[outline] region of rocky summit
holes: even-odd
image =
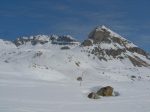
[[[136,66],[140,67],[145,66],[145,67],[150,66],[150,64],[145,60],[150,60],[149,55],[149,54],[142,49],[137,46],[131,42],[124,38],[118,34],[112,31],[106,27],[104,26],[100,26],[102,27],[97,27],[89,34],[88,39],[87,39],[81,44],[83,48],[84,47],[88,47],[88,53],[89,51],[92,55],[93,54],[101,60],[105,60],[106,61],[116,59],[122,60],[125,59],[129,59],[132,63],[135,67]]]

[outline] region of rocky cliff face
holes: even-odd
[[[122,37],[118,34],[112,31],[104,26],[101,27],[96,27],[89,35],[88,39],[84,41],[81,45],[82,45],[82,47],[88,48],[88,52],[96,56],[101,60],[105,60],[106,61],[116,59],[121,59],[119,60],[125,59],[129,59],[134,66],[136,66],[140,67],[145,66],[145,67],[150,66],[150,64],[146,61],[150,61],[149,54],[142,49],[133,44],[133,43]],[[140,57],[144,57],[144,59],[142,58]]]

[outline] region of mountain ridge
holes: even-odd
[[[99,26],[93,29],[89,34],[88,38],[86,39],[81,43],[71,36],[69,35],[57,36],[59,35],[49,35],[51,36],[45,35],[39,35],[27,37],[23,37],[19,38],[12,42],[6,41],[1,40],[1,43],[10,43],[8,44],[1,44],[1,48],[10,44],[10,46],[9,48],[17,49],[18,48],[24,49],[28,48],[32,49],[37,47],[37,46],[41,45],[41,48],[43,45],[45,50],[49,45],[60,45],[59,47],[63,49],[68,49],[73,50],[71,49],[77,47],[82,50],[80,51],[88,52],[88,55],[90,55],[99,59],[99,61],[105,61],[107,62],[111,60],[117,60],[119,61],[126,60],[126,59],[130,61],[134,67],[149,67],[150,65],[150,58],[149,54],[142,49],[137,46],[123,37],[116,33],[111,30],[105,26],[103,25],[104,26]],[[78,51],[79,55],[81,52]],[[16,47],[14,46],[15,44],[16,46]]]

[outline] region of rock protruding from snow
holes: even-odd
[[[150,66],[150,64],[149,64],[143,60],[136,56],[133,57],[129,56],[128,57],[130,61],[131,61],[134,66],[142,67],[143,66],[147,67]]]
[[[85,40],[82,44],[82,46],[92,46],[93,44],[93,40],[92,39],[89,39]]]
[[[69,45],[67,44],[71,45],[76,44],[80,44],[76,39],[69,35],[62,35],[64,36],[59,36],[55,39],[52,40],[52,44],[66,45]]]
[[[67,45],[68,44],[79,44],[79,42],[75,39],[69,35],[60,36],[54,35],[49,36],[47,35],[37,35],[35,36],[25,37],[17,38],[14,42],[16,46],[25,45],[23,44],[31,43],[33,45],[40,44],[44,44],[50,42],[53,44],[65,45],[63,44]]]
[[[88,98],[93,99],[100,99],[100,96],[96,93],[92,92],[88,94]]]
[[[18,38],[13,42],[17,45],[15,46],[18,46],[29,43],[29,42],[33,45],[35,45],[39,43],[40,44],[44,44],[48,42],[49,42],[50,38],[50,36],[44,35],[39,35],[35,36],[25,37]]]
[[[113,94],[113,88],[111,86],[107,86],[105,87],[104,87],[97,91],[97,94],[101,96],[112,96]]]

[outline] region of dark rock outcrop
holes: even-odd
[[[71,48],[68,46],[64,46],[60,48],[63,50],[67,50]]]
[[[113,37],[111,38],[114,43],[119,43],[117,44],[123,45],[123,40],[119,39],[121,38],[115,37]]]
[[[77,77],[77,81],[82,81],[82,77]]]
[[[69,35],[65,35],[61,36],[56,37],[58,38],[52,39],[52,44],[65,45],[72,45],[79,44],[79,42],[75,39]]]
[[[139,57],[135,56],[134,57],[128,56],[129,59],[134,66],[141,67],[143,66],[146,67],[150,66],[150,65],[141,59]]]
[[[92,40],[90,39],[86,39],[88,40],[84,40],[84,42],[80,45],[83,46],[92,46],[93,44]]]
[[[65,35],[63,36],[59,36],[57,40],[58,41],[71,42],[76,42],[76,40],[72,37],[69,35]]]
[[[147,54],[143,49],[136,47],[133,47],[126,49],[132,52],[135,52],[142,55],[147,56]]]
[[[100,99],[100,96],[96,93],[92,92],[88,94],[88,98],[93,99]]]
[[[44,44],[50,42],[53,44],[66,45],[70,45],[79,44],[79,42],[75,39],[69,35],[65,35],[61,36],[53,35],[49,36],[45,35],[36,35],[38,36],[23,37],[19,38],[14,41],[15,45],[18,46],[28,43],[31,43],[31,45],[42,44]]]
[[[19,46],[25,44],[29,42],[33,45],[40,44],[44,44],[48,42],[49,42],[50,38],[50,37],[43,35],[45,36],[41,35],[36,35],[38,36],[25,37],[16,39],[14,42],[16,46]]]
[[[123,53],[127,50],[123,49],[116,49],[118,50],[111,49],[107,49],[105,50],[107,55],[109,56],[113,56],[113,58],[117,58],[115,57],[122,54],[120,53]]]
[[[28,42],[32,41],[32,39],[28,39],[18,38],[18,39],[14,41],[14,44],[17,46],[19,46],[27,43]]]
[[[89,35],[89,39],[92,39],[94,44],[101,43],[101,42],[105,42],[110,43],[111,42],[109,38],[110,36],[110,32],[108,31],[104,28],[98,29],[100,28],[97,28],[93,30]]]

